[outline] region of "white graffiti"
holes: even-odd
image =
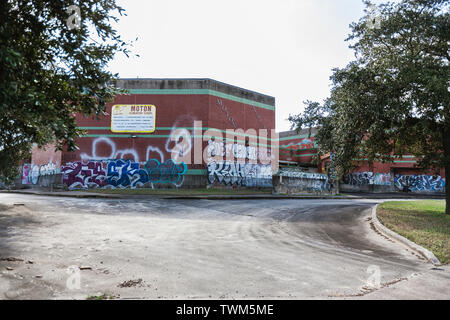
[[[101,160],[114,159],[116,154],[116,146],[115,144],[110,138],[106,137],[99,137],[94,140],[92,144],[92,148],[91,155],[85,154],[87,153],[82,153],[80,156],[82,160],[88,160],[92,159]],[[109,145],[111,149],[110,155],[105,157],[98,156],[97,153],[97,145],[102,142],[103,142]]]
[[[258,156],[258,148],[253,146],[246,146],[242,144],[234,143],[228,143],[220,141],[213,141],[211,138],[208,142],[207,151],[208,156],[205,162],[209,163],[213,161],[217,157],[224,160],[229,159],[246,159],[250,160],[254,163],[256,163]]]
[[[165,151],[170,154],[173,161],[178,162],[183,161],[188,164],[191,164],[190,154],[192,147],[192,140],[190,131],[184,128],[177,127],[182,123],[187,123],[191,122],[194,126],[195,120],[191,115],[182,115],[174,122],[171,130],[170,135],[165,144]],[[170,146],[174,143],[173,147]]]
[[[129,159],[139,163],[140,159],[138,152],[134,149],[123,149],[117,150],[116,145],[114,141],[107,137],[100,137],[93,140],[92,146],[91,155],[84,153],[80,154],[81,160],[107,160],[124,158],[127,154],[133,156]],[[161,162],[165,161],[164,160],[164,156],[160,149],[152,146],[148,146],[146,152],[146,157],[145,161],[149,160],[151,151],[157,152],[161,158]],[[98,145],[102,143],[106,143],[110,148],[110,153],[106,156],[102,156],[98,155]]]
[[[23,166],[22,180],[22,184],[30,184],[37,185],[40,177],[53,175],[61,173],[61,168],[57,164],[52,161],[48,163],[40,166],[35,164],[27,165]]]
[[[209,184],[219,183],[225,185],[252,186],[258,186],[271,187],[272,183],[272,170],[271,165],[266,165],[246,163],[241,163],[233,161],[216,162],[212,161],[207,166]]]
[[[40,166],[39,171],[39,175],[41,176],[57,174],[61,172],[60,168],[58,168],[56,164],[51,161],[48,164]]]
[[[392,185],[391,179],[392,180],[390,173],[384,173],[362,172],[352,172],[354,173],[347,174],[343,176],[342,180],[344,184],[357,185]]]
[[[425,175],[405,175],[399,174],[394,176],[395,183],[395,187],[399,190],[409,190],[413,192],[445,192],[445,187],[446,179],[438,175],[433,176]]]
[[[118,150],[115,155],[116,158],[125,158],[126,155],[131,155],[134,157],[130,159],[132,159],[136,162],[139,162],[139,156],[135,149],[126,149],[122,150]]]
[[[321,192],[330,191],[332,187],[326,174],[306,172],[301,171],[296,168],[283,168],[279,170],[280,181],[280,185],[276,185],[276,189],[280,190],[280,186],[289,190],[305,191],[310,192]]]
[[[165,148],[168,153],[172,155],[172,160],[177,162],[184,159],[184,156],[190,154],[192,147],[192,141],[190,132],[186,129],[172,129],[170,136],[170,138],[166,140]],[[172,148],[170,148],[170,143],[175,141],[175,146]]]
[[[165,158],[163,153],[159,148],[151,146],[148,146],[146,152],[146,161],[147,161],[152,158],[156,158],[151,156],[151,152],[155,152],[159,155],[160,159],[160,162],[163,163]]]
[[[36,184],[38,183],[39,175],[40,169],[39,171],[39,166],[36,165],[32,165],[32,167],[31,174],[29,176],[31,183],[35,185]]]

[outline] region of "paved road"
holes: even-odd
[[[370,208],[382,200],[250,200],[74,199],[15,194],[0,194],[0,299],[53,299],[68,298],[85,299],[89,296],[105,294],[118,298],[225,299],[245,299],[249,298],[280,299],[388,299],[393,298],[450,299],[450,266],[435,268],[401,246],[374,232],[370,226]],[[375,281],[380,274],[380,287],[372,287]],[[71,266],[84,268],[71,274]]]

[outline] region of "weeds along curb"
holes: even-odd
[[[393,231],[384,226],[378,219],[376,213],[378,205],[372,208],[372,221],[375,228],[381,233],[388,237],[397,241],[401,243],[422,256],[426,259],[431,263],[435,265],[441,265],[440,261],[436,257],[432,252],[417,244],[413,242]]]

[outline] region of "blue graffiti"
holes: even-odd
[[[187,165],[183,162],[176,164],[171,158],[162,163],[155,159],[151,159],[145,164],[145,168],[148,173],[148,180],[152,183],[171,183],[175,184],[179,183],[182,177],[187,171]]]
[[[176,163],[170,159],[162,163],[155,159],[148,160],[143,167],[139,163],[128,160],[116,159],[118,160],[100,161],[95,162],[91,161],[86,163],[76,162],[63,166],[64,181],[71,190],[77,187],[83,188],[94,187],[132,188],[143,187],[148,183],[168,183],[181,185],[183,176],[187,170],[187,166],[184,162]],[[101,169],[106,165],[106,170]]]
[[[437,176],[417,175],[403,175],[399,174],[394,176],[394,181],[395,187],[400,190],[408,189],[413,192],[445,192],[445,179],[438,175]]]
[[[139,163],[133,162],[130,160],[124,161],[120,159],[114,161],[110,161],[107,166],[107,183],[115,187],[126,187],[131,185],[132,188],[135,188],[138,184],[142,185],[148,182],[148,176],[146,171],[140,168]]]

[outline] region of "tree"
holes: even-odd
[[[50,142],[55,143],[59,150],[65,146],[69,150],[76,149],[76,140],[83,132],[77,128],[74,114],[100,115],[104,110],[106,102],[113,98],[116,92],[112,80],[117,76],[107,71],[107,64],[118,51],[128,55],[130,43],[123,41],[112,26],[123,13],[124,9],[117,5],[114,0],[76,0],[69,2],[61,0],[3,0],[0,5],[0,180],[9,183],[17,176],[20,161],[28,156],[33,143],[43,146]]]
[[[354,164],[352,160],[363,154],[370,164],[376,161],[387,162],[408,153],[418,157],[418,167],[435,169],[444,168],[448,179],[450,172],[450,143],[449,48],[450,34],[449,1],[441,0],[403,0],[398,3],[386,3],[375,7],[368,1],[364,1],[367,7],[366,15],[357,22],[350,25],[351,33],[347,40],[355,53],[355,59],[343,69],[333,69],[331,94],[322,104],[309,101],[305,102],[306,108],[303,113],[288,117],[294,128],[320,126],[317,136],[320,143],[319,153],[335,152],[339,176],[352,169]],[[446,182],[446,213],[450,215],[450,187]],[[377,8],[379,14],[375,17],[370,9]],[[379,20],[373,24],[374,18]]]

